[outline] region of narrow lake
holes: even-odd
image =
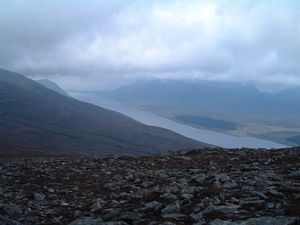
[[[243,147],[252,148],[283,148],[288,146],[270,141],[256,138],[254,137],[239,137],[226,134],[218,132],[201,129],[196,128],[188,125],[182,124],[172,120],[147,112],[134,108],[124,104],[89,94],[76,93],[72,93],[72,96],[82,101],[88,102],[99,106],[108,109],[119,112],[128,116],[138,121],[147,125],[156,126],[168,129],[182,135],[199,141],[218,146],[228,148],[239,148]]]

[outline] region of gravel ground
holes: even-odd
[[[299,224],[300,208],[300,148],[276,150],[224,149],[209,149],[175,152],[165,155],[131,157],[133,156],[110,156],[99,158],[80,158],[51,156],[19,158],[0,157],[0,224],[8,225],[57,224],[88,225],[97,225],[101,224],[120,225],[130,224],[139,225],[149,224],[153,225],[158,224],[170,225],[174,224],[251,225],[278,225]]]

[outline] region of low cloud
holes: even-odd
[[[300,2],[289,0],[268,1],[248,0],[236,2],[222,0],[208,1],[204,0],[132,1],[95,1],[47,0],[43,1],[29,0],[17,1],[5,0],[0,2],[0,66],[35,77],[49,77],[61,83],[65,88],[82,90],[102,88],[127,82],[131,80],[147,78],[195,79],[263,82],[270,82],[286,84],[300,84]]]

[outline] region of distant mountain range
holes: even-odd
[[[104,95],[113,99],[128,103],[148,106],[149,105],[162,105],[169,107],[189,108],[193,110],[206,111],[214,111],[222,113],[229,113],[235,115],[240,115],[259,114],[263,113],[279,115],[286,113],[298,114],[300,107],[300,89],[296,89],[286,90],[275,94],[259,91],[254,85],[237,83],[221,82],[189,82],[170,80],[154,80],[150,81],[142,81],[123,86],[115,90],[102,93]]]
[[[300,88],[290,89],[275,93],[262,92],[253,85],[249,84],[208,81],[197,81],[159,80],[150,80],[148,81],[140,81],[127,85],[121,87],[111,91],[102,92],[98,92],[99,95],[149,111],[171,118],[175,120],[193,125],[198,127],[218,130],[237,135],[251,135],[265,138],[287,144],[294,145],[299,143],[293,141],[300,132]],[[226,124],[230,125],[228,130]],[[216,123],[220,124],[219,128]]]
[[[156,127],[147,126],[136,121],[119,113],[112,111],[65,96],[66,94],[62,92],[52,85],[60,94],[40,84],[21,75],[6,70],[0,69],[0,150],[11,151],[15,150],[20,151],[35,151],[53,153],[80,154],[91,155],[114,154],[146,154],[161,153],[171,150],[187,148],[198,148],[208,145],[184,137],[168,130]]]

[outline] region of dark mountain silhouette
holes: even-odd
[[[73,99],[57,93],[21,75],[0,69],[0,148],[6,151],[11,150],[38,151],[55,153],[86,154],[91,154],[95,155],[116,153],[119,154],[140,154],[161,153],[169,150],[205,146],[205,144],[186,138],[168,130],[156,127],[146,126],[134,120],[119,113]]]

